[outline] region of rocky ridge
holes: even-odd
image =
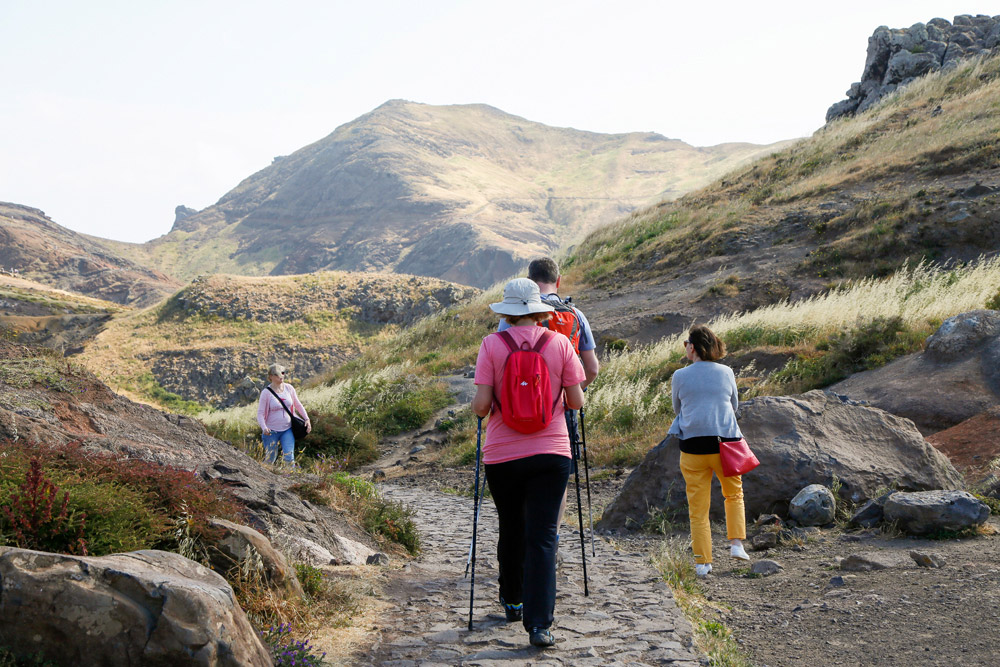
[[[954,67],[962,60],[994,52],[1000,43],[1000,16],[976,15],[958,15],[952,22],[936,17],[926,23],[918,23],[906,29],[892,29],[880,25],[869,39],[867,56],[860,82],[853,83],[847,93],[847,99],[832,105],[826,115],[827,123],[839,117],[862,113],[886,96],[917,78],[937,69]]]
[[[198,277],[169,300],[162,317],[186,317],[196,315],[209,315],[228,319],[261,322],[288,322],[334,314],[373,324],[409,324],[420,318],[466,301],[480,293],[477,289],[427,277],[369,273],[320,272],[305,276],[266,278],[254,278],[219,275]]]
[[[36,281],[51,286],[125,305],[148,306],[176,290],[181,284],[164,273],[144,267],[112,251],[84,235],[78,234],[55,223],[40,210],[16,204],[0,202],[0,268],[17,271],[20,277]]]

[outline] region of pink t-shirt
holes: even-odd
[[[548,426],[536,433],[523,434],[507,426],[499,413],[492,413],[487,424],[486,439],[483,449],[483,461],[488,465],[541,454],[571,455],[569,436],[563,413],[565,408],[560,404]],[[549,369],[553,404],[564,388],[581,383],[585,378],[584,370],[568,338],[557,333],[542,351],[542,355]],[[497,334],[490,334],[484,338],[477,359],[474,384],[492,386],[496,395],[502,384],[502,372],[510,351]],[[511,327],[507,329],[518,345],[525,341],[532,347],[548,329],[532,325]]]
[[[268,429],[274,432],[280,432],[291,428],[291,419],[279,400],[266,387],[261,392],[258,407],[257,420],[262,429]],[[278,394],[290,411],[304,419],[309,419],[304,407],[300,402],[294,389],[290,384],[284,382],[282,391]]]

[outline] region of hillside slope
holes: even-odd
[[[431,276],[482,288],[510,275],[531,256],[553,252],[590,231],[652,201],[685,193],[749,159],[772,151],[775,147],[735,144],[698,148],[651,133],[608,135],[540,125],[484,105],[434,106],[394,100],[341,127],[327,137],[286,156],[243,181],[211,207],[177,221],[169,234],[139,247],[113,246],[134,258],[185,280],[202,273],[222,272],[245,275],[298,274],[321,270],[386,271]]]
[[[125,305],[145,306],[154,303],[179,288],[181,284],[164,273],[146,268],[110,250],[104,245],[55,223],[39,210],[16,204],[0,202],[0,268],[17,270],[21,276],[54,287]]]
[[[338,365],[408,323],[471,299],[479,290],[426,277],[335,272],[324,272],[299,276],[263,277],[215,276],[199,278],[159,306],[118,316],[89,344],[79,359],[109,385],[132,397],[180,410],[196,408],[187,401],[209,404],[233,405],[256,399],[268,365],[277,361],[290,369],[289,379],[297,385]]]
[[[905,263],[925,261],[949,264],[995,253],[1000,244],[1000,58],[968,60],[953,71],[935,73],[913,82],[863,115],[831,123],[806,140],[729,174],[722,180],[678,200],[651,207],[591,234],[565,263],[571,281],[584,287],[579,297],[594,303],[592,322],[607,335],[636,342],[651,341],[721,313],[751,309],[783,299],[802,299],[852,279],[887,275]]]

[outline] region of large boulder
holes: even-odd
[[[930,434],[953,426],[1000,404],[1000,310],[976,310],[948,318],[928,340],[924,351],[897,360],[879,369],[856,374],[832,386],[831,390],[871,404],[887,411],[913,420],[924,434]]]
[[[943,531],[959,531],[983,524],[990,515],[989,507],[966,491],[926,491],[911,493],[894,493],[886,501],[884,511],[884,520],[895,523],[904,532],[915,535],[925,535]]]
[[[216,548],[214,567],[223,572],[243,564],[247,559],[259,557],[265,580],[269,586],[286,596],[303,597],[303,590],[294,570],[290,567],[285,558],[263,534],[249,527],[218,518],[212,518],[208,523],[220,533],[220,537],[213,543]]]
[[[878,488],[892,486],[904,490],[951,489],[963,487],[962,478],[944,456],[927,443],[911,421],[850,400],[833,393],[816,390],[793,397],[759,397],[742,404],[739,415],[740,426],[762,465],[742,478],[747,516],[773,512],[786,514],[789,502],[796,492],[810,484],[830,485],[834,476],[840,481],[840,497],[853,503],[865,502]],[[685,485],[679,469],[679,452],[676,439],[671,436],[652,449],[627,480],[619,495],[606,510],[597,527],[605,532],[638,528],[654,508],[686,513]],[[723,501],[718,485],[713,486],[712,516],[722,517]]]
[[[233,591],[221,576],[177,554],[158,551],[141,551],[96,558],[54,554],[0,547],[0,643],[16,655],[27,656],[41,652],[46,660],[61,665],[80,665],[170,667],[181,665],[228,666],[236,667],[272,665],[271,657],[234,598]]]

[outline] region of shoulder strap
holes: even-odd
[[[510,353],[512,353],[518,349],[518,347],[511,334],[507,330],[496,332],[496,333],[505,344],[507,347]]]
[[[278,399],[285,411],[291,418],[295,417],[294,416],[288,407],[277,393],[273,389],[269,384],[266,388]]]
[[[539,337],[532,349],[534,352],[539,353],[545,348],[554,335],[552,331],[546,328]]]

